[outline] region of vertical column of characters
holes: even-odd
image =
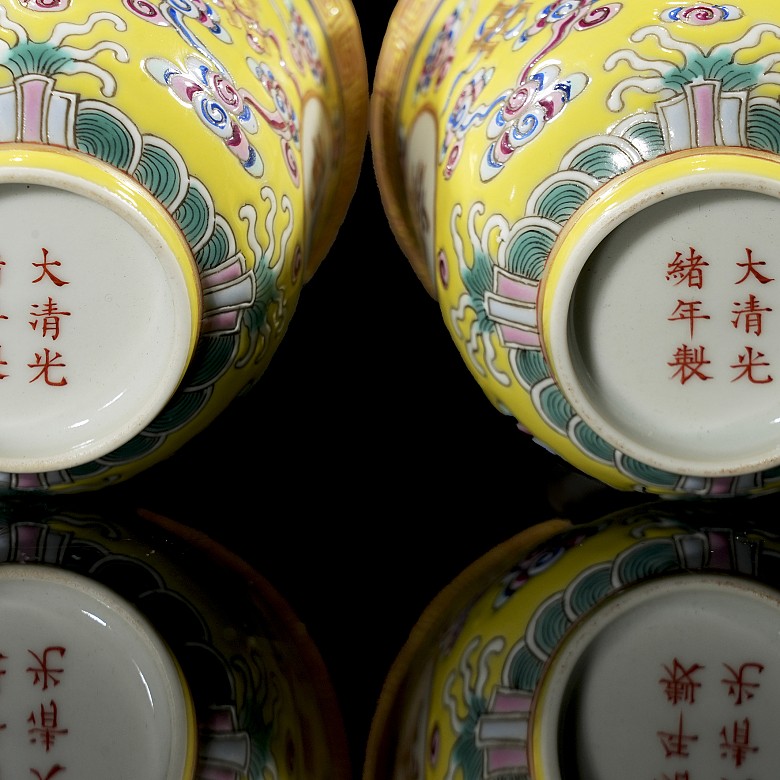
[[[690,342],[685,341],[675,348],[674,354],[668,364],[673,368],[672,379],[678,379],[683,385],[692,380],[705,381],[714,378],[709,372],[710,361],[706,356],[706,346],[694,341],[695,328],[698,320],[710,320],[710,315],[703,309],[702,292],[704,285],[704,270],[710,265],[691,245],[686,252],[677,251],[674,258],[667,263],[666,280],[686,290],[684,297],[677,299],[676,306],[667,321],[687,323]]]
[[[0,651],[0,777],[3,771],[3,756],[13,755],[13,742],[19,738],[20,731],[25,729],[29,745],[40,748],[41,758],[29,766],[30,776],[36,780],[51,780],[65,772],[66,768],[62,763],[48,759],[56,740],[68,734],[68,729],[62,726],[60,712],[53,691],[60,682],[65,670],[59,663],[64,657],[66,648],[48,645],[40,654],[31,650],[27,651],[33,662],[13,658]],[[2,681],[10,679],[9,672],[13,675],[27,675],[37,700],[31,706],[25,720],[9,711],[20,702],[5,699]],[[21,702],[22,712],[26,712],[30,704]],[[25,670],[24,663],[30,663]]]
[[[689,723],[698,690],[702,683],[697,679],[697,675],[703,668],[699,663],[685,664],[675,657],[670,664],[662,664],[665,674],[659,681],[667,701],[677,712],[677,718],[672,720],[673,726],[668,730],[658,730],[657,735],[666,761],[686,762],[691,756],[692,745],[698,741],[699,735],[692,730]],[[665,772],[656,780],[692,780],[688,769],[677,769],[671,774]]]
[[[0,736],[2,736],[2,732],[7,729],[7,725],[2,714],[3,710],[3,699],[2,678],[8,673],[5,665],[8,659],[6,655],[0,652]],[[0,748],[0,757],[2,756],[3,752]],[[0,769],[2,765],[2,763],[0,759]]]
[[[736,308],[731,311],[735,318],[731,322],[734,328],[752,336],[757,340],[761,337],[764,315],[772,311],[771,307],[763,306],[758,296],[748,287],[746,298],[733,302]],[[764,353],[752,344],[746,344],[743,351],[737,357],[737,362],[730,365],[737,372],[732,381],[744,379],[755,384],[764,384],[772,382],[773,378],[769,371],[770,364]],[[754,259],[752,248],[745,248],[746,258],[745,262],[737,262],[737,266],[744,270],[743,275],[735,283],[735,287],[746,284],[757,285],[759,290],[766,285],[773,283],[774,279],[763,274],[759,269],[767,263],[763,260]]]
[[[46,294],[49,290],[43,289],[41,298],[30,304],[29,325],[42,341],[56,342],[60,335],[62,318],[71,316],[71,312],[62,310],[56,298]],[[27,366],[34,371],[30,383],[42,381],[48,386],[61,387],[69,383],[65,374],[66,364],[62,354],[55,349],[44,346],[40,352],[34,350],[34,360]],[[32,261],[32,266],[36,269],[37,277],[32,279],[32,284],[47,287],[53,292],[69,284],[61,275],[61,261],[50,258],[48,248],[42,248],[42,258],[40,262]]]
[[[720,780],[738,780],[742,775],[727,775],[744,771],[749,757],[760,752],[751,732],[754,716],[749,705],[760,689],[759,676],[764,670],[764,665],[755,661],[748,661],[735,665],[723,662],[722,667],[725,671],[717,683],[725,693],[725,703],[718,718],[722,724],[716,737],[706,732],[713,711],[710,704],[697,708],[697,695],[703,684],[712,685],[715,681],[704,665],[697,663],[684,663],[675,657],[670,664],[663,664],[664,674],[659,681],[666,700],[677,712],[669,730],[658,730],[657,734],[665,761],[679,765],[656,776],[655,780],[699,780],[699,776],[684,764],[697,764],[696,758],[709,758],[702,752],[713,750],[712,745],[717,744],[718,755],[708,757],[720,759]],[[732,716],[731,708],[738,708],[737,718]],[[703,772],[700,780],[707,780]]]
[[[760,686],[758,679],[765,667],[760,663],[751,661],[735,665],[723,663],[726,674],[720,681],[725,687],[727,699],[735,710],[739,710],[737,718],[732,718],[730,712],[720,732],[720,757],[733,764],[735,769],[742,767],[748,757],[758,752],[760,748],[752,742],[751,729],[751,717],[748,704],[756,695]]]
[[[65,670],[61,664],[67,651],[62,646],[48,646],[40,652],[26,651],[33,660],[25,670],[31,677],[31,686],[41,697],[35,703],[26,719],[29,744],[40,747],[42,756],[48,758],[57,741],[68,734],[69,729],[63,726],[61,714],[54,691],[60,683]],[[39,766],[29,766],[31,776],[38,780],[51,780],[65,772],[66,767],[55,761],[46,761],[42,758]]]

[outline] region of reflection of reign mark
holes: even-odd
[[[684,733],[683,720],[683,714],[680,713],[676,732],[665,732],[661,731],[657,732],[663,746],[666,758],[674,756],[689,757],[689,751],[690,743],[698,740],[698,735]]]
[[[734,698],[734,705],[741,705],[743,702],[753,698],[756,690],[760,687],[760,683],[746,679],[746,673],[750,670],[754,671],[758,674],[762,673],[764,669],[764,665],[760,663],[752,662],[742,664],[737,670],[725,662],[723,666],[727,669],[731,676],[722,679],[721,682],[727,686],[727,695]]]
[[[672,666],[663,665],[667,676],[658,681],[663,684],[667,699],[673,704],[683,702],[691,704],[695,703],[695,691],[701,687],[701,683],[693,679],[695,673],[704,667],[696,662],[687,668],[682,665],[677,658],[674,658]]]
[[[66,648],[59,646],[51,646],[46,648],[41,656],[29,649],[28,653],[38,662],[37,666],[29,666],[26,671],[34,674],[33,685],[37,685],[42,683],[42,690],[47,690],[50,682],[53,688],[61,682],[55,675],[61,674],[64,670],[63,668],[54,668],[50,667],[48,658],[50,653],[57,653],[61,659],[65,656]]]
[[[43,703],[40,704],[39,715],[33,710],[26,721],[32,725],[28,730],[31,743],[40,742],[47,753],[53,747],[56,737],[68,734],[69,729],[59,727],[58,707],[55,701],[50,700],[48,707]]]
[[[750,743],[750,720],[746,717],[741,723],[734,721],[731,728],[731,735],[729,735],[727,728],[723,727],[721,731],[721,757],[726,758],[730,756],[733,760],[735,767],[741,766],[744,762],[748,754],[758,752],[758,747]]]

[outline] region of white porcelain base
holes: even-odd
[[[578,415],[603,439],[628,456],[671,473],[713,477],[762,471],[780,463],[780,242],[780,167],[765,161],[686,155],[631,175],[599,195],[565,235],[552,263],[557,283],[549,283],[543,308],[549,335],[546,345],[557,382]]]
[[[551,660],[543,678],[532,726],[534,777],[544,780],[624,780],[628,778],[759,778],[775,776],[780,758],[780,743],[776,735],[777,703],[780,691],[780,601],[777,592],[750,581],[725,576],[688,574],[653,580],[611,597],[573,628]]]
[[[167,403],[179,384],[194,348],[199,312],[193,286],[198,283],[193,261],[182,238],[177,246],[161,235],[160,226],[178,239],[169,216],[142,191],[101,166],[59,155],[72,165],[74,173],[56,170],[57,154],[32,151],[30,159],[40,166],[0,167],[0,410],[0,471],[24,473],[58,470],[84,464],[121,446],[148,425]]]
[[[0,568],[0,777],[94,780],[121,778],[133,780],[187,780],[193,773],[194,716],[188,690],[168,649],[140,613],[113,592],[79,575],[40,565],[8,564]]]

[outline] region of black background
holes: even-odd
[[[277,589],[306,627],[328,668],[343,716],[356,778],[361,773],[366,737],[386,673],[426,604],[460,571],[494,546],[527,526],[558,515],[581,521],[644,499],[637,495],[618,493],[594,483],[530,440],[488,402],[452,343],[437,305],[424,289],[398,247],[382,209],[367,138],[362,174],[351,207],[327,258],[304,289],[290,327],[266,374],[247,396],[237,399],[218,420],[165,462],[117,486],[101,490],[100,503],[140,506],[201,530],[243,557]],[[354,0],[363,36],[370,85],[393,3]]]

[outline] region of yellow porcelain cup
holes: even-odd
[[[90,490],[125,479],[168,456],[217,417],[233,399],[260,379],[287,329],[302,288],[325,257],[342,222],[357,183],[368,131],[367,69],[357,16],[349,0],[126,0],[108,5],[96,0],[10,0],[0,6],[0,406],[0,492]]]
[[[780,104],[780,19],[772,6],[753,0],[732,4],[669,1],[648,3],[566,0],[519,2],[432,0],[423,3],[399,2],[391,18],[376,70],[370,115],[370,133],[379,189],[393,232],[421,281],[440,306],[444,322],[469,369],[491,402],[542,443],[580,470],[616,488],[670,496],[727,496],[775,491],[780,485],[780,308]]]

